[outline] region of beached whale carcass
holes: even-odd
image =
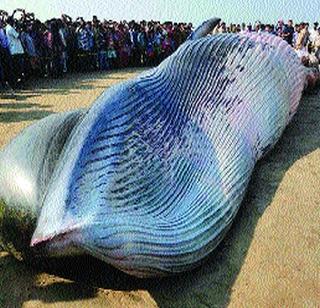
[[[57,151],[53,170],[41,196],[36,228],[31,241],[31,247],[44,247],[48,254],[87,252],[128,273],[141,277],[172,274],[193,268],[218,245],[233,221],[244,195],[255,164],[276,142],[297,109],[305,81],[304,70],[298,58],[290,46],[278,37],[267,34],[222,34],[206,36],[220,20],[213,19],[200,27],[177,51],[158,66],[133,79],[106,90],[70,127],[68,138],[63,138],[63,147]],[[11,180],[4,172],[1,177],[1,183]],[[5,158],[0,158],[0,172],[6,163]],[[47,157],[42,151],[40,159],[46,161]]]

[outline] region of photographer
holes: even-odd
[[[9,43],[8,39],[4,30],[4,26],[5,24],[3,20],[7,15],[5,13],[7,12],[1,11],[0,14],[1,18],[0,19],[0,80],[1,88],[3,89],[12,88],[15,86],[14,77],[12,73],[13,69],[12,63],[12,59],[9,48]]]
[[[8,17],[7,22],[5,29],[9,44],[9,47],[10,53],[12,57],[13,66],[14,82],[13,86],[14,88],[17,84],[22,82],[24,77],[24,51],[20,38],[20,34],[15,28],[14,13],[12,16]],[[15,13],[17,10],[13,12]]]
[[[25,52],[25,74],[26,78],[28,78],[32,76],[38,69],[39,68],[38,59],[34,42],[32,38],[31,33],[32,28],[31,25],[23,24],[21,27],[21,32],[20,36],[21,38],[21,42],[24,48]]]
[[[79,24],[76,30],[77,38],[78,60],[78,67],[84,71],[89,69],[91,65],[90,61],[91,41],[92,40],[88,25],[87,24],[82,17],[78,17],[75,21]],[[93,34],[92,32],[92,36],[93,38]]]

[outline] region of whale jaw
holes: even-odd
[[[61,257],[65,256],[78,255],[83,253],[81,248],[78,245],[81,240],[81,234],[80,230],[77,226],[73,226],[66,229],[58,233],[43,236],[34,234],[31,240],[30,246],[33,251],[37,254],[37,252],[46,256],[55,257]]]

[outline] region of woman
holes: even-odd
[[[39,67],[39,64],[35,46],[34,42],[30,34],[31,30],[31,27],[26,25],[22,25],[21,37],[21,41],[25,51],[26,51],[25,60],[25,68],[26,78],[30,78]]]
[[[114,32],[113,28],[109,28],[109,29],[106,36],[107,38],[107,58],[110,64],[110,69],[115,68],[116,65],[117,55],[115,47],[114,38],[113,34]]]
[[[50,67],[50,71],[53,77],[56,78],[61,77],[63,68],[62,70],[61,60],[64,47],[59,31],[59,27],[57,22],[55,19],[51,21],[49,28],[50,28],[51,38],[51,52]]]

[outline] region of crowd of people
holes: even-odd
[[[318,22],[314,22],[312,28],[309,23],[305,22],[298,23],[294,24],[293,20],[289,20],[286,24],[283,20],[279,20],[276,25],[272,24],[264,24],[258,21],[253,25],[251,23],[247,24],[243,23],[241,24],[231,24],[227,26],[223,21],[215,30],[214,33],[241,33],[256,32],[258,33],[263,32],[267,32],[271,34],[279,36],[285,40],[290,45],[299,53],[306,52],[310,54],[314,54],[320,61],[320,28]]]
[[[156,65],[176,50],[187,38],[193,30],[192,23],[183,23],[151,21],[127,21],[99,20],[96,15],[89,21],[85,21],[81,16],[74,20],[70,17],[64,14],[59,18],[55,18],[42,22],[33,14],[17,8],[11,15],[0,9],[0,89],[19,87],[27,79],[34,77],[51,77],[58,78],[71,71],[106,70],[127,67],[152,66]],[[305,23],[294,24],[291,19],[286,23],[279,21],[277,25],[263,24],[257,21],[254,25],[248,24],[232,24],[220,23],[212,33],[232,32],[236,33],[253,32],[267,32],[280,36],[296,49],[314,53],[320,60],[320,29],[317,23],[310,29],[309,24]]]
[[[178,48],[186,39],[192,31],[192,24],[154,21],[124,21],[118,22],[110,20],[100,21],[95,15],[89,22],[80,17],[75,20],[65,14],[59,18],[54,18],[43,23],[35,18],[34,14],[27,13],[23,10],[17,9],[10,15],[0,10],[0,80],[14,88],[24,80],[32,76],[51,76],[57,78],[70,71],[104,70],[127,67],[152,66],[156,65]]]

